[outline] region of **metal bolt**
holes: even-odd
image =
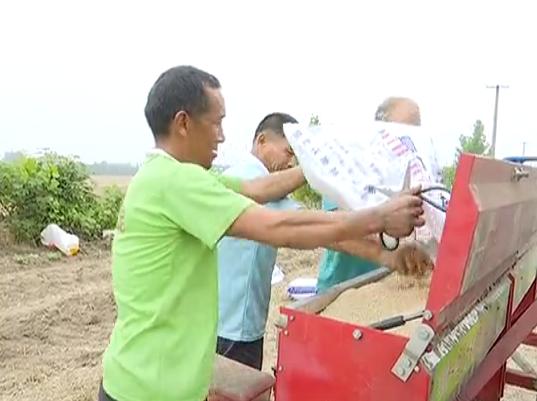
[[[292,321],[296,320],[295,319],[295,316],[292,316],[291,314],[290,319]]]
[[[279,373],[280,372],[283,370],[283,366],[280,365],[280,367],[279,365],[277,369]]]
[[[355,329],[357,330],[354,330],[352,334],[354,339],[356,340],[360,340],[362,337],[362,333],[359,329]]]
[[[423,314],[423,316],[424,320],[428,321],[432,319],[433,315],[431,311],[427,310],[425,310]]]
[[[278,328],[282,329],[286,327],[287,327],[288,321],[288,317],[285,315],[280,315],[282,314],[278,315],[275,322],[275,326]]]
[[[417,365],[414,369],[415,374],[416,373],[419,373],[420,369]]]
[[[518,181],[519,181],[523,178],[525,178],[529,177],[529,172],[519,167],[515,167],[513,174],[513,180]]]
[[[284,330],[283,333],[285,336],[288,336],[289,334],[288,330]]]

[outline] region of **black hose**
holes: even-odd
[[[438,203],[423,195],[425,193],[433,191],[439,191],[451,194],[451,192],[446,188],[442,186],[432,186],[421,190],[420,195],[420,196],[423,200],[423,201],[427,203],[438,210],[439,210],[445,213],[447,212],[447,208],[445,206]]]

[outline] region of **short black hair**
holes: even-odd
[[[208,99],[205,90],[206,87],[216,89],[220,88],[220,83],[216,77],[206,72],[192,66],[177,66],[169,69],[160,75],[149,92],[144,112],[147,121],[155,138],[167,134],[170,123],[178,111],[184,111],[195,116],[207,111],[208,105]]]
[[[258,125],[255,131],[254,140],[257,138],[260,133],[266,130],[270,130],[278,134],[284,135],[283,125],[287,123],[299,123],[295,118],[288,114],[284,113],[274,112],[276,113],[271,113],[264,117]]]

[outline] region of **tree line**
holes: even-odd
[[[115,163],[104,161],[87,164],[89,163],[81,163],[86,167],[89,174],[92,175],[106,175],[127,176],[131,176],[135,174],[139,167],[137,164],[123,163]],[[4,153],[2,161],[7,162],[12,162],[27,156],[23,151],[10,151]],[[44,149],[43,154],[50,153],[48,149]]]

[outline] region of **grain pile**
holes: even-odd
[[[368,325],[384,319],[398,315],[405,315],[417,312],[424,309],[426,303],[430,281],[430,276],[418,279],[404,276],[393,273],[381,281],[367,285],[361,288],[348,290],[343,293],[323,311],[321,315],[347,322],[363,325]],[[418,319],[398,328],[391,329],[390,332],[407,336],[411,335],[422,319]]]

